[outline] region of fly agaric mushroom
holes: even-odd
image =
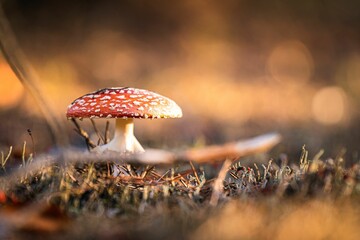
[[[133,118],[153,119],[158,118],[178,118],[182,117],[182,113],[181,109],[175,102],[168,98],[147,90],[125,87],[119,87],[117,88],[106,88],[87,94],[76,99],[69,106],[66,114],[68,118],[115,118],[116,122],[114,138],[108,143],[97,147],[93,150],[100,152],[107,150],[122,152],[144,152],[143,148],[133,134],[134,127]]]

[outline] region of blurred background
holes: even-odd
[[[22,49],[40,77],[39,85],[57,116],[65,125],[72,145],[85,146],[81,138],[74,133],[72,123],[66,120],[65,114],[67,106],[77,97],[100,88],[126,86],[148,89],[169,97],[176,101],[183,109],[184,118],[174,120],[137,120],[135,128],[137,139],[146,147],[178,148],[221,143],[273,131],[282,133],[285,139],[275,151],[293,155],[296,161],[302,146],[306,144],[312,156],[324,147],[326,156],[334,157],[346,148],[347,161],[357,161],[360,139],[359,113],[360,97],[360,1],[341,3],[335,0],[323,1],[241,1],[229,0],[217,1],[185,0],[181,1],[141,0],[103,1],[8,0],[3,2],[4,9]],[[21,149],[23,141],[31,141],[26,129],[31,129],[38,152],[49,150],[53,145],[44,117],[33,98],[23,87],[1,55],[0,60],[0,147],[12,146]],[[86,119],[80,123],[86,129],[91,130],[90,122]],[[98,120],[100,130],[104,128],[104,121]]]

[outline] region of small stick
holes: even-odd
[[[120,164],[128,163],[133,164],[139,164],[154,165],[158,164],[167,165],[177,163],[188,163],[189,160],[197,162],[199,164],[207,162],[211,163],[217,160],[221,160],[225,158],[219,158],[218,156],[226,156],[230,152],[220,153],[215,159],[213,154],[207,155],[205,150],[214,147],[212,146],[197,150],[186,150],[179,153],[157,149],[148,149],[142,153],[124,154],[110,151],[102,153],[101,155],[94,153],[84,153],[83,151],[65,150],[58,154],[44,154],[36,157],[30,167],[31,171],[35,171],[45,166],[64,161],[68,163],[95,162],[108,162],[108,161]],[[268,150],[280,141],[280,135],[276,134],[266,134],[250,139],[236,142],[237,147],[237,151],[232,153],[231,155],[235,154],[239,157]],[[10,177],[15,180],[15,176],[23,175],[23,171],[20,169],[12,173]],[[193,155],[188,155],[189,151],[193,153],[199,151],[204,154],[197,154],[198,158]],[[168,172],[168,171],[163,175],[156,181],[160,181]],[[224,144],[225,151],[228,144]],[[221,146],[215,147],[220,150]],[[185,158],[191,156],[194,158]]]
[[[270,159],[266,168],[264,172],[264,179],[265,181],[266,177],[270,170],[271,165],[273,160],[271,159]]]
[[[182,176],[180,179],[180,181],[183,185],[184,187],[189,188],[186,182]]]
[[[94,130],[97,135],[99,139],[101,139],[102,142],[105,143],[105,140],[100,133],[97,127],[96,126],[95,122],[91,117],[90,120],[94,129]]]
[[[155,171],[154,172],[154,168],[151,172],[150,170],[150,173],[153,177],[158,178],[160,178],[162,176],[160,175]]]
[[[157,181],[158,182],[166,176],[170,170],[169,168]]]
[[[130,176],[135,177],[137,177],[137,175],[130,164],[126,164],[126,168],[127,170],[130,175]]]
[[[107,167],[107,176],[108,178],[111,174],[110,163],[108,162],[106,163]]]
[[[227,171],[228,171],[231,164],[231,161],[228,159],[226,159],[222,166],[217,178],[213,184],[213,190],[210,201],[210,205],[214,207],[215,206],[218,204],[218,201],[223,193],[223,182],[226,176]]]
[[[197,172],[191,160],[189,162],[192,169],[195,177],[198,184],[200,184],[200,180],[198,176]]]
[[[3,9],[2,2],[4,1],[0,1],[0,50],[11,68],[24,87],[32,96],[41,110],[46,121],[49,127],[52,138],[58,146],[67,146],[68,141],[65,131],[65,127],[63,122],[59,120],[53,108],[48,104],[48,100],[43,91],[39,85],[40,79],[36,71],[31,65],[19,45],[6,15]]]
[[[249,139],[241,141],[233,142],[222,145],[207,146],[201,149],[197,149],[185,151],[182,157],[199,163],[210,162],[227,158],[238,157],[244,156],[266,151],[275,145],[280,142],[281,138],[279,134],[273,133],[269,133]]]
[[[230,175],[235,179],[239,179],[239,177],[234,173],[233,172],[229,172]]]
[[[73,182],[78,183],[78,181],[73,175],[68,172],[70,171],[66,171],[66,174],[71,178]]]
[[[145,170],[142,172],[141,177],[141,178],[145,178],[150,171],[155,167],[153,166],[151,166],[147,165]]]
[[[25,160],[26,150],[26,141],[24,141],[22,151],[22,160],[23,166],[24,168],[26,164]]]
[[[106,122],[105,132],[105,136],[104,143],[106,144],[110,141],[109,134],[109,121]]]
[[[12,152],[13,147],[11,145],[9,148],[9,151],[6,157],[4,159],[4,153],[2,152],[1,151],[2,159],[1,165],[4,170],[5,170],[5,165],[8,160],[9,159]]]
[[[72,121],[76,127],[77,131],[76,132],[84,138],[86,142],[88,148],[90,151],[90,148],[95,148],[96,146],[90,139],[86,131],[83,130],[78,123],[75,118],[71,118]]]
[[[34,158],[36,156],[35,153],[35,145],[32,133],[31,129],[27,129],[27,131],[30,137],[32,142],[33,154]]]
[[[257,180],[259,181],[261,177],[259,169],[256,163],[254,163],[254,166],[257,172]]]

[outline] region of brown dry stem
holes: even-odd
[[[9,65],[26,89],[34,98],[42,112],[50,128],[52,137],[58,146],[66,146],[68,142],[67,136],[63,134],[65,127],[63,122],[58,119],[54,111],[50,106],[45,95],[39,85],[39,78],[36,72],[27,59],[17,42],[17,40],[3,9],[1,2],[0,3],[0,49]]]

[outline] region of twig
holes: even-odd
[[[102,136],[97,128],[94,120],[90,118],[90,120],[94,129],[95,132],[100,140],[104,143],[105,143],[105,140]]]
[[[223,145],[210,146],[200,149],[189,150],[185,152],[183,158],[191,160],[198,163],[210,162],[227,158],[238,157],[244,156],[266,151],[271,148],[275,145],[280,142],[281,138],[279,134],[274,133],[270,133],[255,137],[247,140],[230,143]]]
[[[58,119],[52,108],[49,105],[47,100],[38,85],[39,79],[37,74],[26,58],[24,54],[18,44],[15,35],[12,30],[9,22],[3,10],[2,4],[0,1],[0,48],[5,58],[17,77],[21,82],[25,88],[34,98],[42,112],[45,118],[50,129],[51,135],[55,143],[59,146],[63,146],[67,145],[68,141],[67,137],[64,130],[65,129],[64,124],[60,121]]]
[[[92,142],[87,133],[87,132],[82,129],[78,123],[75,118],[71,118],[71,120],[74,124],[76,128],[76,132],[84,138],[86,142],[88,148],[90,151],[90,148],[95,148],[96,146],[96,144]]]
[[[154,166],[147,165],[144,171],[142,172],[141,177],[141,178],[145,178],[149,172],[153,170],[154,168]]]
[[[199,163],[212,162],[219,158],[213,158],[211,154],[208,160],[202,155],[197,154],[198,158],[194,157],[191,159],[185,157],[196,156],[187,154],[189,152],[193,153],[199,151],[206,155],[206,149],[215,147],[213,146],[210,147],[204,147],[203,149],[195,150],[189,150],[178,153],[157,149],[148,149],[144,152],[131,154],[127,153],[121,153],[108,151],[100,154],[99,153],[70,150],[66,150],[60,151],[60,153],[56,155],[42,155],[37,157],[29,167],[29,171],[35,171],[45,166],[49,166],[55,163],[57,164],[62,163],[77,163],[100,162],[113,162],[118,164],[122,164],[126,163],[131,164],[159,165],[158,164],[168,165],[176,163],[188,163],[190,160]],[[267,134],[247,140],[245,140],[236,142],[237,150],[236,155],[242,156],[267,150],[269,149],[279,142],[280,138],[279,134]],[[19,172],[12,174],[15,175],[22,175],[21,169]],[[217,146],[217,150],[221,151],[221,146]],[[227,155],[221,152],[220,156],[225,156]],[[227,150],[228,143],[223,147]],[[162,180],[163,176],[158,180]],[[236,153],[233,151],[232,155]]]
[[[164,178],[168,173],[170,170],[169,168],[157,181],[158,182]]]
[[[35,151],[35,145],[34,140],[31,129],[27,129],[27,131],[31,139],[32,144],[33,156],[35,157],[36,156]]]
[[[137,175],[130,164],[127,164],[126,167],[127,170],[130,175],[130,176],[135,177],[136,176],[137,178]]]
[[[224,162],[222,167],[219,173],[217,178],[213,184],[213,190],[209,204],[212,206],[216,206],[223,193],[223,182],[230,167],[231,163],[232,162],[228,159]]]
[[[23,167],[26,167],[25,154],[26,156],[26,141],[24,141],[22,151],[22,161]]]
[[[104,143],[106,144],[110,141],[109,134],[109,121],[106,122],[105,132]]]
[[[200,180],[198,176],[197,172],[191,160],[189,162],[193,172],[196,180],[198,184],[200,184]]]
[[[254,166],[256,170],[257,174],[257,181],[260,181],[261,177],[259,169],[256,163],[254,163]]]
[[[185,188],[189,188],[189,187],[184,178],[182,177],[180,178],[180,182]]]
[[[5,171],[5,167],[6,163],[10,157],[10,156],[12,152],[13,147],[11,146],[10,145],[8,153],[4,159],[4,154],[5,153],[1,152],[1,166]]]

